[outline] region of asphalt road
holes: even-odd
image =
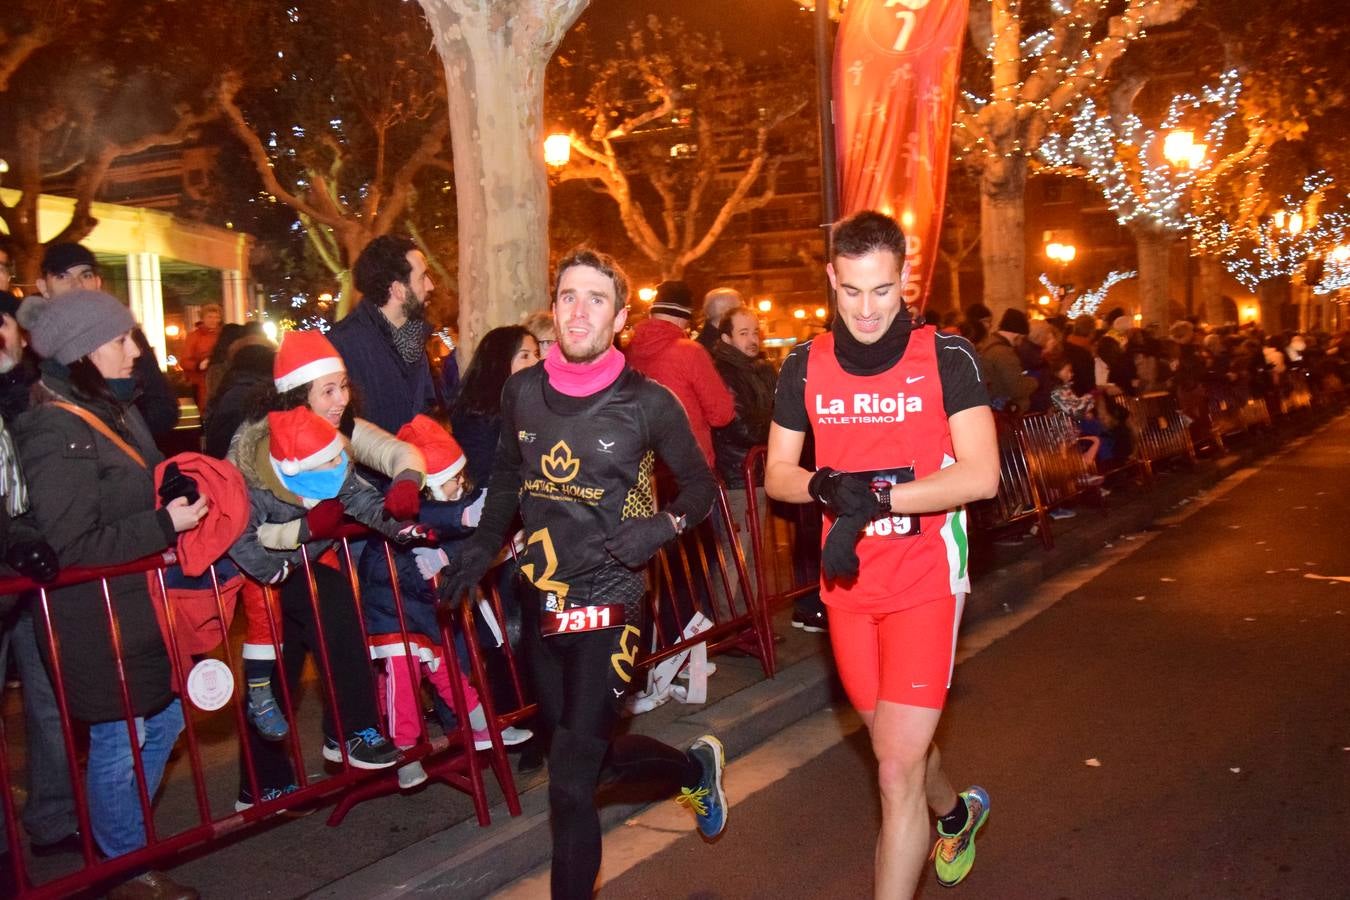
[[[978,861],[968,880],[947,894],[929,874],[920,895],[985,898],[1350,898],[1350,631],[1350,418],[1344,418],[1224,489],[1182,520],[1161,523],[1158,533],[1032,619],[961,664],[939,737],[951,777],[960,785],[978,781],[992,793],[992,815],[978,842]],[[605,883],[600,898],[857,898],[870,896],[872,847],[879,820],[869,748],[857,732],[732,807],[728,832],[710,847],[690,833]]]

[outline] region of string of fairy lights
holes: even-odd
[[[1219,225],[1221,244],[1225,249],[1221,258],[1226,270],[1248,289],[1255,290],[1264,282],[1302,274],[1309,262],[1319,257],[1324,257],[1324,278],[1314,289],[1327,284],[1322,293],[1329,292],[1337,271],[1346,263],[1350,252],[1344,249],[1344,242],[1350,234],[1350,214],[1341,208],[1322,210],[1334,182],[1330,176],[1320,171],[1304,179],[1299,194],[1284,194],[1270,215],[1258,221],[1235,240],[1223,230],[1233,228],[1225,223]],[[1332,278],[1328,281],[1325,270],[1331,270]]]
[[[1217,85],[1204,87],[1198,94],[1182,93],[1173,97],[1156,129],[1147,126],[1138,115],[1099,114],[1094,100],[1085,100],[1071,118],[1068,130],[1048,135],[1037,151],[1049,171],[1083,177],[1097,184],[1120,225],[1144,224],[1153,228],[1176,233],[1197,225],[1186,201],[1198,179],[1212,167],[1215,155],[1204,150],[1221,146],[1243,87],[1236,69],[1223,73]],[[1163,146],[1179,128],[1207,120],[1201,143],[1189,145],[1201,151],[1188,159],[1168,159]]]

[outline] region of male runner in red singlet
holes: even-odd
[[[961,612],[969,586],[964,503],[994,495],[1000,478],[995,426],[974,350],[963,337],[938,334],[932,326],[916,327],[903,297],[905,239],[894,219],[869,210],[835,226],[828,275],[836,293],[836,314],[830,331],[792,350],[780,374],[769,441],[765,485],[768,495],[787,502],[817,502],[823,507],[822,591],[836,663],[847,694],[868,727],[877,761],[883,818],[875,855],[875,897],[909,899],[917,886],[929,838],[926,805],[937,815],[939,839],[933,853],[939,880],[949,887],[964,878],[974,861],[974,837],[989,812],[989,796],[976,786],[958,796],[942,771],[933,736],[947,694]],[[816,472],[800,467],[806,431],[814,435]]]

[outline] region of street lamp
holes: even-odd
[[[802,320],[806,318],[807,314],[805,309],[801,308],[794,309],[792,314],[794,318],[798,320]]]
[[[558,169],[567,165],[570,159],[571,151],[571,139],[569,134],[559,132],[548,135],[544,142],[544,158],[547,165],[552,168]]]
[[[757,307],[760,312],[766,314],[772,310],[773,304],[771,298],[765,298],[758,301]]]
[[[647,286],[638,289],[638,299],[644,303],[650,303],[655,297],[657,292],[654,287]]]
[[[1069,243],[1056,241],[1045,244],[1045,256],[1058,266],[1058,276],[1054,285],[1055,299],[1062,307],[1068,291],[1067,278],[1067,268],[1076,256],[1076,247]],[[1039,304],[1045,306],[1050,304],[1046,303]]]
[[[1174,169],[1182,171],[1199,169],[1203,165],[1208,145],[1194,141],[1194,133],[1187,129],[1175,129],[1164,137],[1163,156]],[[1194,293],[1192,263],[1192,230],[1187,226],[1184,233],[1185,269],[1184,273],[1185,307],[1187,315],[1194,313]]]

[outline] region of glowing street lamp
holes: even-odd
[[[806,310],[802,308],[795,308],[792,314],[794,318],[798,320],[802,320],[806,318],[807,314]]]
[[[817,307],[814,312],[815,317],[822,320],[826,318],[828,312],[826,308],[822,306],[823,307]]]
[[[1046,257],[1062,266],[1072,262],[1076,255],[1076,247],[1071,244],[1056,242],[1051,242],[1045,246],[1045,253]]]
[[[1207,144],[1194,141],[1194,133],[1187,129],[1178,129],[1170,132],[1164,137],[1163,156],[1173,167],[1180,169],[1198,169],[1203,165],[1207,151]]]
[[[571,150],[571,139],[569,134],[559,132],[548,135],[544,142],[544,158],[547,165],[552,168],[557,169],[566,166],[570,160]]]
[[[760,312],[767,314],[772,310],[773,306],[772,300],[769,298],[765,298],[758,301],[757,307]]]
[[[638,299],[644,303],[649,303],[653,301],[657,292],[654,287],[647,286],[638,289]]]

